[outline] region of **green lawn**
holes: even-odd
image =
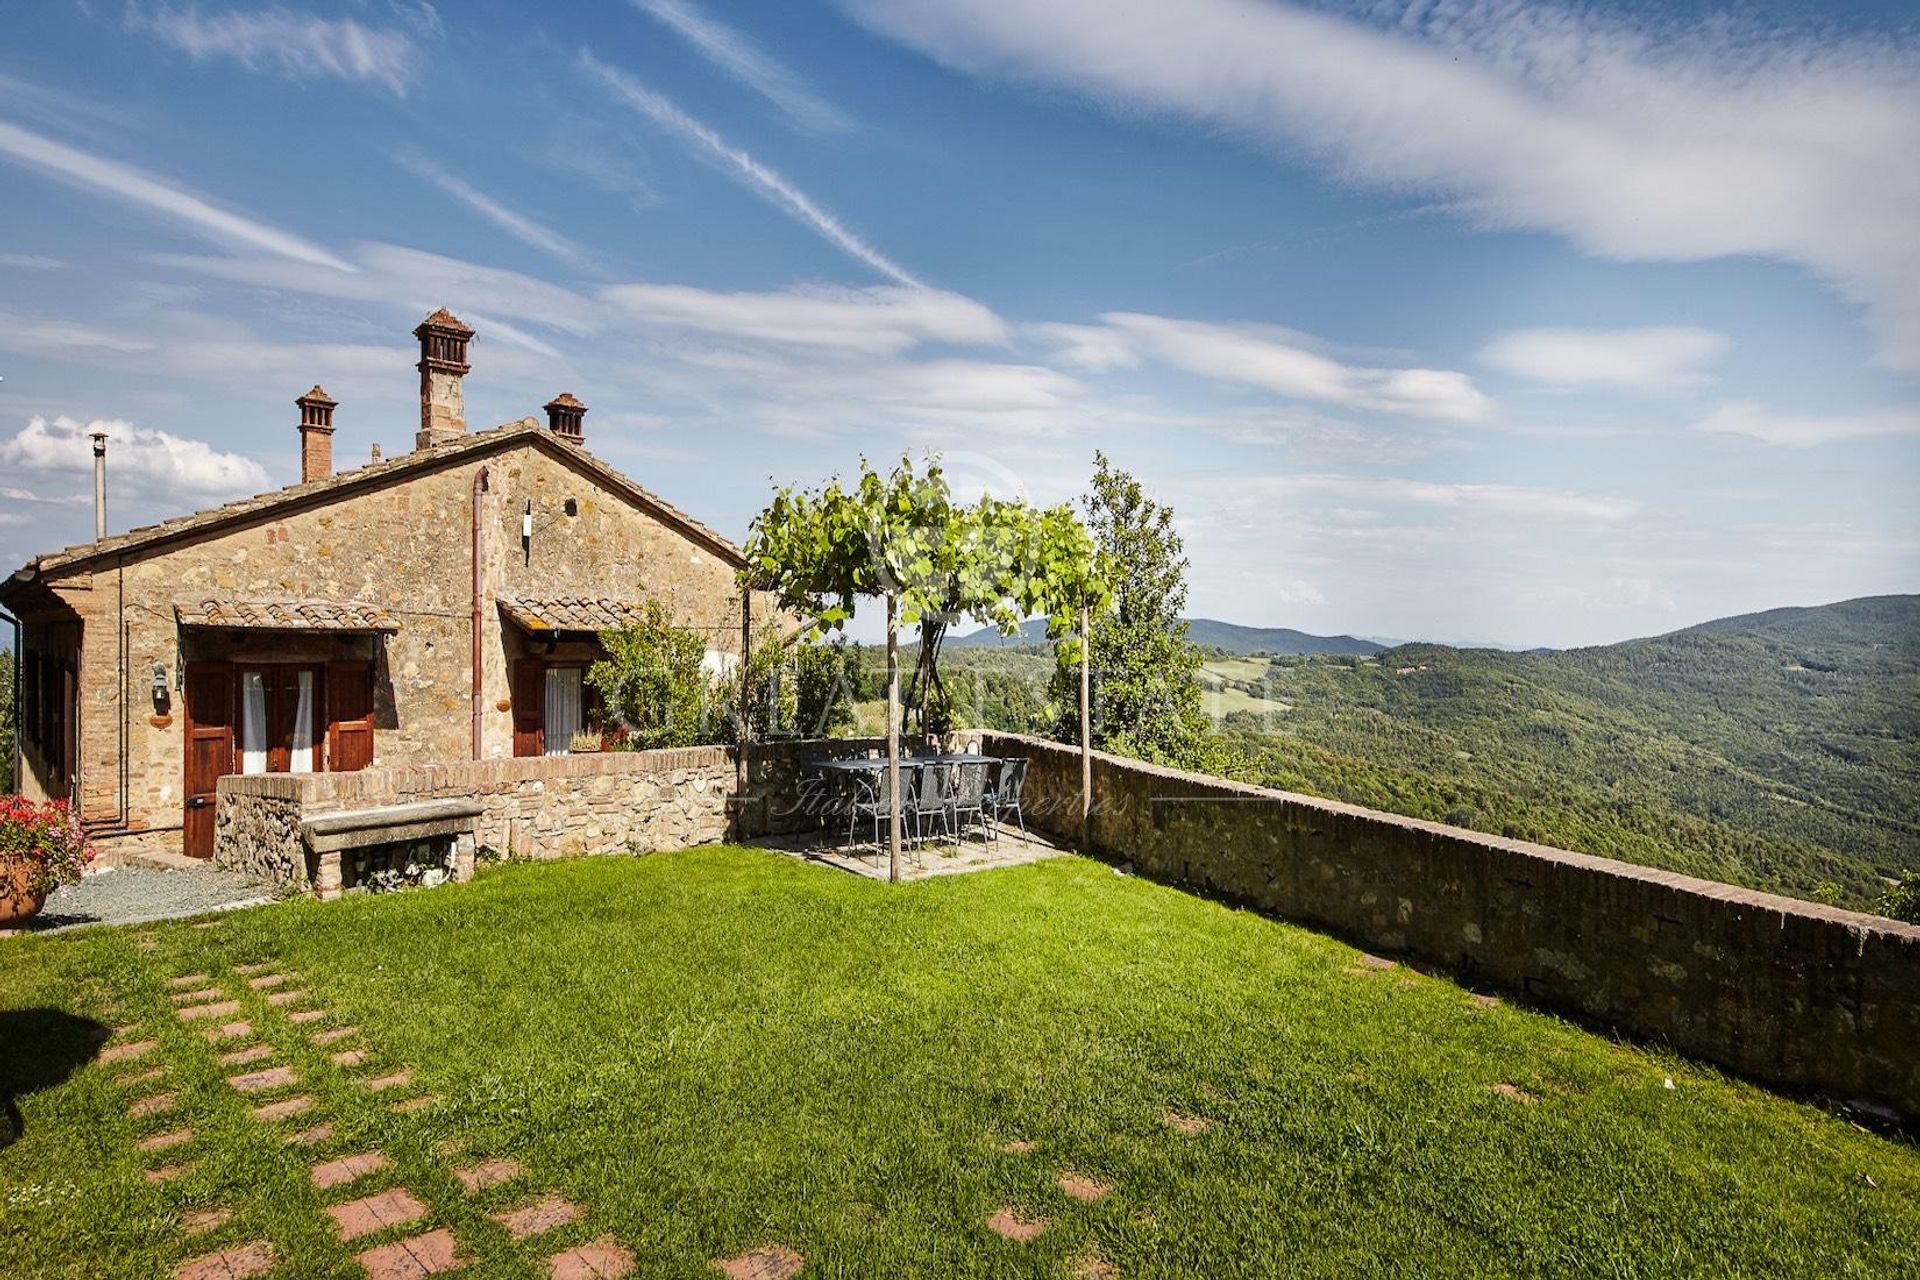
[[[678,854],[501,867],[470,885],[322,905],[304,900],[230,915],[213,928],[174,925],[0,941],[0,1062],[24,1135],[0,1152],[0,1272],[20,1276],[155,1277],[214,1247],[268,1240],[287,1276],[360,1276],[353,1252],[432,1227],[451,1229],[477,1277],[539,1277],[546,1255],[607,1235],[635,1256],[640,1276],[718,1276],[710,1262],[771,1242],[805,1255],[807,1276],[1886,1276],[1920,1274],[1920,1155],[1911,1147],[1660,1053],[1632,1048],[1404,969],[1370,969],[1344,944],[1070,858],[894,888],[752,850],[711,847]],[[165,980],[198,971],[242,1003],[256,1041],[303,1077],[295,1089],[243,1099],[198,1028],[175,1018]],[[343,1246],[324,1206],[399,1185],[426,1204],[430,1219]],[[485,1216],[553,1192],[582,1208],[580,1220],[521,1244]],[[349,1189],[315,1192],[309,1163],[376,1149],[393,1164]],[[102,1064],[76,1016],[160,1041],[142,1058]],[[234,967],[263,961],[295,975],[308,997],[275,1007]],[[493,1155],[522,1162],[516,1181],[468,1196],[451,1170]],[[984,1225],[1004,1205],[1049,1223],[1036,1240],[1009,1242]],[[298,1090],[316,1099],[312,1112],[277,1124],[252,1119],[248,1107]],[[178,1095],[171,1113],[130,1120],[129,1101],[156,1087]],[[1057,1180],[1070,1171],[1112,1187],[1094,1204],[1066,1196]],[[136,1139],[188,1126],[196,1136],[173,1151],[139,1154]],[[334,1134],[311,1151],[284,1145],[282,1135],[325,1120]],[[225,1225],[186,1239],[183,1213],[230,1209]],[[404,1064],[414,1081],[384,1095],[362,1082]],[[142,1169],[191,1162],[180,1179],[149,1185]],[[309,1038],[331,1024],[361,1030],[322,1049]],[[358,1043],[372,1058],[346,1069],[328,1055]],[[438,1103],[397,1113],[391,1098],[422,1093]],[[328,1009],[329,1019],[295,1025],[298,1007]]]

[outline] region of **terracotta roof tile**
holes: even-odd
[[[175,613],[181,625],[295,631],[346,631],[365,632],[398,630],[399,624],[385,610],[376,605],[320,600],[299,600],[255,602],[208,599],[192,604],[177,604]]]
[[[571,597],[547,598],[522,598],[501,598],[499,605],[508,618],[523,629],[532,633],[555,632],[595,632],[634,625],[645,617],[645,605],[640,602],[607,598]]]

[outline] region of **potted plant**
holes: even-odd
[[[603,749],[603,741],[601,733],[596,730],[582,729],[575,732],[570,740],[568,750],[570,754],[597,753]]]
[[[61,800],[40,804],[18,796],[0,797],[0,928],[13,927],[37,914],[54,886],[77,882],[94,852],[67,801]]]

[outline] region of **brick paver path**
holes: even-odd
[[[112,1063],[142,1056],[156,1047],[157,1042],[150,1039],[111,1045],[103,1050],[99,1056],[100,1063]]]
[[[152,1152],[165,1150],[190,1142],[194,1136],[194,1132],[189,1128],[183,1128],[149,1136],[135,1143],[137,1150],[144,1152]]]
[[[428,1094],[411,1098],[395,1103],[392,1109],[397,1113],[410,1113],[430,1107],[438,1103],[440,1099],[437,1095]]]
[[[231,1248],[180,1264],[173,1272],[174,1280],[246,1280],[266,1274],[274,1266],[275,1256],[271,1246],[262,1241]]]
[[[516,1240],[544,1233],[574,1221],[580,1216],[581,1210],[575,1205],[556,1195],[548,1195],[544,1199],[519,1208],[491,1213],[487,1215],[504,1228]]]
[[[177,989],[204,984],[210,981],[210,975],[202,972],[182,975],[167,979],[166,984],[169,988]]]
[[[522,1166],[514,1159],[494,1159],[469,1168],[455,1170],[453,1175],[464,1187],[470,1195],[518,1178],[522,1172]]]
[[[321,1009],[303,1009],[289,1013],[288,1017],[291,1022],[298,1024],[304,1024],[324,1019],[330,1016],[327,1010]]]
[[[217,1060],[221,1066],[233,1066],[244,1065],[271,1057],[275,1051],[270,1045],[260,1044],[220,1054]]]
[[[307,1095],[300,1095],[254,1108],[252,1114],[256,1119],[264,1121],[275,1121],[306,1112],[315,1105],[314,1099]]]
[[[404,1068],[391,1074],[366,1081],[366,1087],[375,1091],[384,1091],[402,1086],[410,1082],[412,1078],[412,1069]]]
[[[165,1166],[144,1171],[144,1177],[147,1182],[157,1184],[172,1181],[181,1177],[190,1171],[192,1167],[191,1162],[175,1165]]]
[[[236,1090],[243,1093],[258,1092],[283,1087],[297,1082],[299,1077],[292,1067],[279,1066],[262,1070],[235,1075],[228,1078],[228,1083]]]
[[[177,1102],[176,1094],[170,1093],[161,1093],[142,1098],[131,1105],[128,1110],[128,1115],[133,1118],[141,1118],[159,1113],[171,1109]]]
[[[333,1135],[333,1124],[323,1123],[289,1135],[284,1140],[289,1144],[303,1146],[313,1146],[325,1141]]]
[[[219,1017],[224,1017],[240,1012],[242,1007],[237,1000],[224,1000],[216,1003],[196,1005],[180,1008],[177,1012],[179,1017],[184,1020],[198,1020]]]
[[[314,1033],[311,1038],[315,1044],[323,1046],[334,1043],[357,1033],[360,1028],[350,1025],[341,1027],[332,1028]]]
[[[1072,1172],[1062,1173],[1059,1179],[1059,1185],[1068,1196],[1083,1202],[1092,1203],[1104,1198],[1111,1190],[1111,1185]]]
[[[311,1177],[314,1188],[324,1190],[347,1184],[390,1166],[390,1160],[382,1152],[374,1151],[343,1157],[312,1166]]]
[[[256,963],[240,964],[235,966],[236,971],[243,975],[258,974],[277,967],[273,962],[254,962]]]
[[[719,1261],[715,1265],[732,1280],[785,1280],[799,1273],[805,1262],[800,1254],[784,1246],[770,1245],[751,1250],[731,1259]]]
[[[207,1028],[205,1034],[208,1040],[217,1041],[247,1036],[253,1031],[250,1022],[243,1020],[238,1020]]]
[[[282,973],[270,973],[248,979],[248,987],[257,990],[263,990],[281,985],[289,980],[289,975]]]
[[[188,1005],[220,999],[224,993],[220,987],[210,986],[198,990],[174,992],[172,998],[177,1005]]]
[[[348,1241],[421,1219],[428,1215],[429,1209],[405,1188],[394,1189],[329,1207],[325,1211],[335,1222],[342,1240]]]
[[[454,1269],[466,1263],[459,1254],[457,1243],[449,1231],[441,1229],[385,1246],[371,1249],[357,1255],[357,1259],[366,1270],[371,1280],[414,1280]]]
[[[368,1060],[369,1052],[363,1049],[351,1049],[332,1054],[330,1059],[334,1065],[343,1068],[351,1068],[361,1065]]]
[[[1035,1239],[1047,1229],[1048,1221],[1042,1217],[1028,1219],[1010,1205],[997,1211],[987,1219],[987,1227],[1009,1240],[1023,1242]]]
[[[266,997],[269,1005],[282,1006],[294,1003],[306,998],[310,993],[303,989],[270,992]]]
[[[621,1280],[632,1272],[634,1265],[633,1255],[606,1236],[588,1244],[556,1254],[546,1261],[551,1280]]]

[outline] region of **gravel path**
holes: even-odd
[[[95,924],[128,924],[185,917],[206,912],[260,904],[274,900],[270,884],[229,871],[206,868],[165,870],[142,867],[119,867],[98,870],[85,876],[78,885],[60,887],[48,898],[42,912],[25,927],[38,932]]]

